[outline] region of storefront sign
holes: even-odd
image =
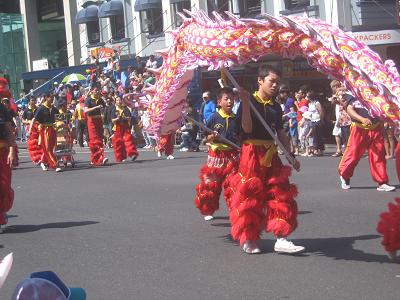
[[[400,43],[400,30],[380,30],[382,31],[377,31],[357,32],[353,32],[353,36],[359,41],[364,43],[368,45],[376,45],[393,44]]]
[[[114,50],[117,50],[118,54],[120,51],[120,47],[118,48],[113,49],[111,48],[104,47],[102,48],[96,48],[91,50],[90,54],[93,60],[93,58],[98,58],[99,62],[105,62],[114,55]],[[91,61],[93,62],[95,61]]]
[[[42,59],[40,60],[36,60],[32,61],[32,71],[46,70],[49,69],[48,59]]]

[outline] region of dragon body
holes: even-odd
[[[393,122],[400,129],[400,77],[392,61],[382,62],[379,56],[363,43],[358,41],[350,34],[321,20],[304,17],[274,17],[264,14],[261,19],[239,19],[227,11],[228,19],[224,19],[219,13],[214,13],[215,20],[211,20],[203,11],[185,11],[187,15],[180,14],[183,24],[176,30],[172,32],[174,38],[171,46],[164,54],[164,62],[160,70],[154,70],[158,79],[153,91],[154,95],[149,105],[150,129],[153,133],[160,135],[168,134],[180,127],[181,115],[184,108],[188,85],[192,77],[193,69],[199,66],[208,66],[210,70],[217,70],[224,67],[256,61],[265,55],[272,54],[291,59],[301,56],[306,58],[309,64],[317,70],[345,83],[346,87],[369,108],[371,115]]]

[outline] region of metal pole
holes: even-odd
[[[33,93],[40,88],[45,85],[49,82],[53,80],[59,76],[65,73],[65,71],[64,71],[60,73],[44,83],[35,89],[31,91],[27,94],[26,93],[25,97]],[[16,104],[22,100],[24,98],[21,98],[16,101],[15,102]]]
[[[192,118],[186,115],[184,115],[182,116],[191,122],[192,122],[203,129],[205,131],[209,133],[214,133],[214,131],[208,128],[208,127]],[[229,140],[221,136],[218,136],[218,139],[227,144],[231,146],[240,150],[242,148]]]

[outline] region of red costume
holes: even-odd
[[[5,225],[7,222],[6,214],[11,208],[13,203],[14,197],[14,192],[11,186],[11,178],[12,166],[9,165],[7,160],[8,158],[10,146],[10,138],[8,135],[7,123],[11,124],[12,119],[8,110],[4,105],[0,103],[0,225]]]
[[[100,115],[96,116],[88,116],[87,123],[88,127],[89,141],[89,146],[91,153],[91,162],[95,165],[102,165],[105,158],[104,154],[103,135],[103,123]]]
[[[132,157],[135,160],[138,154],[131,131],[130,121],[126,120],[117,120],[113,128],[114,134],[112,140],[116,161],[120,162],[124,160],[128,157]],[[121,107],[115,106],[112,112],[112,119],[119,117],[126,118],[130,117],[130,113],[128,107]]]
[[[27,143],[27,146],[29,154],[33,163],[38,164],[41,162],[42,152],[42,148],[39,144],[39,125],[36,121],[32,126],[31,133],[29,136]],[[29,128],[26,129],[29,130]]]
[[[351,127],[350,135],[349,137],[347,146],[339,166],[339,174],[345,179],[350,179],[353,175],[354,170],[365,151],[368,149],[368,156],[371,174],[374,181],[380,184],[384,184],[388,182],[388,176],[386,170],[386,164],[384,143],[383,128],[382,123],[376,123],[371,126],[365,126],[359,123],[354,122]]]
[[[89,146],[91,153],[91,163],[95,165],[103,165],[107,160],[104,155],[103,134],[103,124],[100,107],[86,113],[89,139]],[[93,96],[89,96],[85,101],[85,108],[93,108],[100,105],[104,106],[104,102],[100,99]]]
[[[286,237],[297,228],[297,204],[294,198],[297,194],[297,189],[295,185],[289,183],[289,177],[291,173],[291,167],[283,165],[277,153],[277,148],[272,140],[250,140],[243,143],[242,147],[241,156],[238,173],[231,177],[229,185],[233,191],[233,195],[231,201],[230,219],[232,224],[231,232],[232,236],[235,240],[239,240],[241,245],[247,240],[253,241],[257,241],[260,237],[261,232],[263,228],[268,232],[272,232],[276,237]]]
[[[239,153],[235,150],[214,150],[210,147],[208,151],[208,156],[207,163],[200,169],[200,182],[196,187],[195,205],[200,211],[201,215],[213,215],[215,211],[219,209],[219,200],[222,189],[223,186],[225,190],[224,196],[227,202],[228,209],[230,206],[229,200],[231,195],[231,190],[228,184],[230,175],[237,170],[239,159]]]
[[[167,157],[168,156],[173,154],[174,147],[174,143],[175,133],[171,133],[166,135],[161,135],[159,139],[158,150],[160,153],[164,153]]]
[[[49,167],[49,168],[56,169],[57,165],[57,159],[54,153],[56,144],[56,132],[52,124],[40,124],[39,127],[39,140],[38,144],[41,146],[42,150],[42,155],[40,161],[45,165]]]
[[[400,198],[396,198],[394,203],[388,203],[389,211],[385,212],[380,215],[380,220],[377,227],[377,231],[383,235],[382,244],[387,252],[389,252],[390,257],[393,259],[396,257],[396,251],[400,249]]]

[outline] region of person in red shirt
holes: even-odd
[[[299,91],[295,94],[295,98],[296,98],[295,104],[297,108],[297,112],[298,116],[297,118],[298,122],[300,122],[302,118],[303,110],[300,108],[304,107],[308,107],[309,101],[306,97],[309,89],[309,87],[305,85],[304,85],[300,87]]]

